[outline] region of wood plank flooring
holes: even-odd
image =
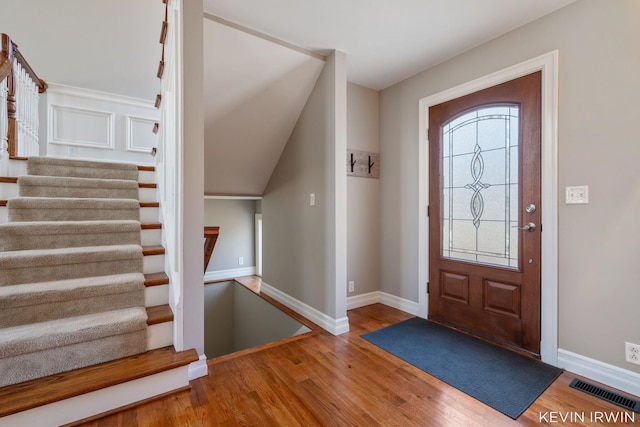
[[[575,375],[564,372],[518,420],[513,420],[435,378],[400,360],[360,338],[361,334],[410,318],[409,314],[378,304],[348,311],[351,332],[335,337],[323,331],[303,338],[233,357],[209,361],[209,375],[191,382],[191,390],[164,397],[83,425],[95,427],[178,426],[407,426],[516,426],[553,425],[598,426],[609,425],[597,419],[590,421],[590,414],[624,412],[622,408],[567,387]],[[585,413],[585,422],[561,423],[559,415]],[[640,425],[640,414],[635,414],[635,425]]]

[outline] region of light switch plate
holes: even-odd
[[[585,204],[589,203],[589,195],[588,186],[572,186],[565,188],[566,192],[566,204]]]

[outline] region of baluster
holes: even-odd
[[[16,105],[16,138],[15,155],[21,156],[23,155],[24,137],[24,116],[23,112],[24,108],[23,80],[22,67],[17,61],[14,66],[15,91]]]
[[[0,175],[8,175],[9,158],[8,147],[8,114],[7,109],[8,105],[7,102],[8,92],[7,79],[3,79],[0,83]]]

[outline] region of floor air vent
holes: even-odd
[[[640,413],[640,401],[634,400],[592,384],[576,379],[574,379],[569,386],[600,398],[629,410]]]

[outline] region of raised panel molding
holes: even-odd
[[[512,284],[502,283],[489,280],[483,280],[483,306],[485,310],[516,318],[520,318],[521,312],[521,297],[520,286]]]
[[[463,275],[441,271],[440,290],[440,297],[453,301],[465,304],[469,304],[469,278],[467,275]]]
[[[160,120],[159,111],[154,107],[153,102],[126,96],[61,85],[51,82],[45,96],[46,102],[46,134],[41,137],[40,145],[46,148],[44,155],[58,157],[71,157],[88,160],[127,162],[143,165],[153,165],[157,160],[152,155],[152,148],[158,148],[159,135],[153,132],[153,125]]]
[[[113,150],[115,146],[114,137],[114,114],[110,112],[56,105],[50,105],[51,118],[50,135],[50,143],[76,146],[80,146]]]
[[[150,153],[152,148],[156,147],[157,143],[157,138],[152,131],[154,124],[157,120],[148,118],[126,115],[126,122],[127,135],[126,140],[126,147],[127,151],[134,152]]]

